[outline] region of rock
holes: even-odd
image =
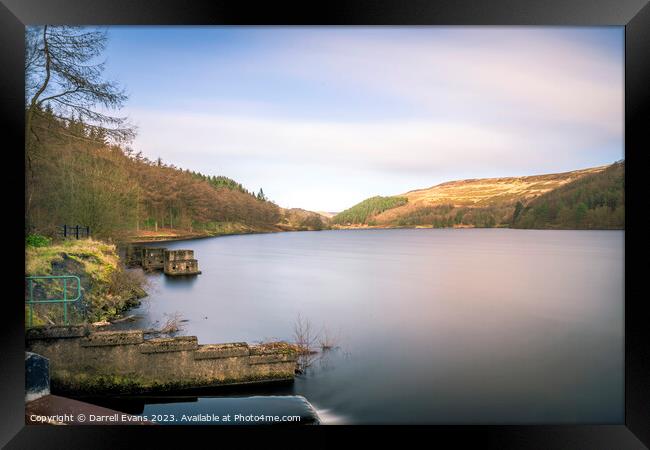
[[[110,325],[110,322],[103,320],[105,321],[100,321],[92,323],[92,326],[99,327],[106,326]]]

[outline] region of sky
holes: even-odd
[[[610,27],[144,27],[122,26],[108,28],[105,76],[122,84],[130,98],[118,115],[128,116],[139,132],[131,147],[147,156],[205,174],[229,176],[255,192],[262,186],[266,195],[282,207],[337,212],[373,195],[395,195],[454,179],[529,175],[568,171],[612,163],[624,157],[624,27]]]

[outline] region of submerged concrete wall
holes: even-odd
[[[250,383],[290,380],[294,378],[297,355],[292,345],[281,343],[253,346],[246,343],[236,343],[200,345],[196,336],[146,339],[142,330],[92,332],[82,326],[30,328],[27,334],[27,350],[42,355],[50,360],[51,388],[67,391],[95,393],[138,393]]]

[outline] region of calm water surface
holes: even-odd
[[[298,314],[336,338],[339,348],[328,352],[291,386],[269,389],[269,395],[303,395],[316,407],[324,423],[623,423],[624,231],[549,231],[490,229],[406,229],[303,232],[234,236],[163,244],[169,249],[193,248],[203,274],[191,279],[176,279],[159,274],[151,275],[150,297],[134,312],[143,318],[134,326],[149,326],[165,320],[165,315],[180,312],[186,320],[185,334],[197,335],[200,343],[291,339]],[[197,401],[146,404],[145,413],[180,412],[203,403],[202,412],[211,412],[209,397]]]

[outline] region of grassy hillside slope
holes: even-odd
[[[359,203],[350,208],[343,211],[333,217],[332,222],[336,224],[340,224],[344,225],[351,224],[364,224],[370,221],[377,215],[387,210],[404,205],[409,201],[406,197],[387,197],[375,196]]]
[[[277,225],[284,230],[312,231],[316,231],[330,228],[330,218],[320,213],[305,210],[298,208],[292,208],[290,209],[282,209],[283,215],[281,222]]]
[[[625,224],[624,193],[624,162],[619,162],[610,166],[603,171],[587,175],[536,198],[526,205],[516,206],[513,218],[515,228],[544,228],[601,229],[623,229]]]
[[[139,299],[147,295],[143,288],[147,284],[139,272],[129,271],[121,263],[115,246],[99,241],[87,239],[52,242],[42,239],[41,243],[34,245],[27,241],[25,276],[76,275],[81,279],[82,299],[69,305],[68,316],[70,323],[90,322],[113,319],[128,308],[139,304]],[[33,325],[63,324],[63,304],[40,304],[34,306]],[[63,298],[62,282],[58,280],[39,280],[34,281],[34,300]],[[75,282],[71,280],[67,290],[69,297],[74,297],[77,293]]]
[[[31,171],[27,181],[26,198],[26,232],[56,237],[62,223],[90,226],[93,235],[101,239],[124,240],[148,240],[254,232],[280,231],[284,229],[302,229],[305,225],[298,223],[294,228],[284,220],[287,216],[286,211],[265,197],[261,191],[257,194],[247,190],[239,183],[225,176],[210,176],[182,169],[158,160],[151,160],[127,148],[108,144],[101,136],[97,136],[83,123],[72,121],[65,122],[43,111],[33,123],[39,137],[30,158]],[[313,219],[307,227],[318,225]]]
[[[603,210],[601,197],[608,199],[617,196],[618,208],[623,206],[622,193],[606,193],[617,185],[613,178],[622,180],[623,162],[608,166],[604,166],[562,173],[530,176],[462,180],[443,183],[429,188],[410,191],[395,197],[373,197],[333,217],[333,223],[346,226],[412,227],[416,226],[433,227],[507,227],[514,226],[525,228],[539,227],[544,228],[562,227],[569,228],[622,228],[622,220],[612,217],[623,213]],[[577,208],[582,199],[590,212],[586,220],[568,221],[566,209]],[[565,192],[565,197],[577,195],[578,201],[554,200],[553,192]],[[384,208],[372,208],[378,199],[401,199],[397,202],[388,202]],[[538,202],[545,197],[550,209],[550,216],[546,220],[543,203]],[[591,181],[584,185],[580,184],[582,179]],[[562,218],[556,218],[563,207]],[[520,220],[515,225],[513,221],[515,217]],[[531,220],[531,214],[538,214]],[[584,206],[579,207],[583,212]]]

